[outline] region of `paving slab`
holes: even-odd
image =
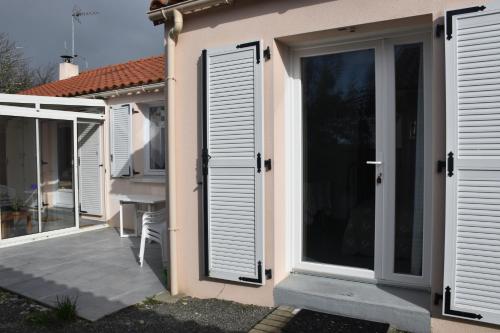
[[[67,296],[77,300],[77,310],[80,317],[93,321],[165,291],[162,259],[159,244],[147,244],[144,264],[141,268],[138,263],[139,238],[120,238],[116,230],[111,227],[99,230],[83,232],[79,234],[49,239],[0,249],[0,287],[51,306],[55,305],[58,297]]]

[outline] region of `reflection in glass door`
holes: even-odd
[[[41,169],[41,196],[42,200],[41,219],[41,228],[43,232],[62,229],[66,228],[75,227],[74,167],[73,121],[67,120],[54,120],[42,119],[39,121],[40,135]]]
[[[302,104],[302,157],[303,161],[302,184],[303,207],[302,238],[302,261],[309,262],[369,269],[374,270],[375,232],[375,195],[374,166],[366,163],[373,163],[376,159],[376,121],[375,82],[375,48],[301,58]]]
[[[429,286],[429,225],[424,214],[426,181],[430,168],[424,164],[424,143],[429,136],[429,126],[425,126],[424,114],[429,107],[429,94],[425,88],[430,86],[428,61],[429,40],[424,34],[347,45],[297,50],[295,60],[295,91],[299,96],[291,123],[301,139],[292,138],[291,175],[295,181],[293,186],[300,194],[292,194],[293,212],[301,218],[294,218],[294,236],[296,248],[292,249],[295,269],[374,280],[382,280],[419,286]]]
[[[38,205],[36,136],[36,120],[31,118],[0,116],[0,123],[0,239],[5,239],[38,233]]]

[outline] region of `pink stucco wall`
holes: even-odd
[[[432,130],[433,134],[432,151],[432,161],[443,159],[445,149],[444,39],[435,37],[432,31],[437,23],[441,23],[444,10],[479,4],[473,0],[385,0],[381,1],[365,0],[283,0],[267,1],[254,0],[250,1],[237,1],[235,5],[186,16],[184,29],[180,36],[175,50],[176,60],[176,124],[169,124],[176,127],[176,157],[177,201],[179,281],[180,291],[186,294],[204,298],[213,297],[264,305],[273,305],[273,287],[289,274],[290,269],[287,237],[289,230],[285,200],[288,188],[284,162],[286,157],[285,124],[287,120],[287,82],[289,49],[290,45],[307,41],[342,38],[354,39],[384,31],[426,26],[432,36]],[[272,268],[274,277],[262,287],[254,287],[208,280],[204,279],[200,255],[202,250],[201,192],[199,166],[201,139],[201,82],[200,78],[201,54],[203,49],[229,45],[250,40],[262,40],[264,47],[271,46],[272,59],[264,63],[264,129],[266,158],[273,158],[273,170],[265,174],[265,252],[266,268]],[[432,190],[432,292],[442,292],[444,228],[444,182],[441,175],[432,173]],[[354,34],[336,29],[355,25],[357,29]],[[441,321],[435,324],[441,333],[449,321]],[[434,307],[433,313],[439,315],[441,307]]]

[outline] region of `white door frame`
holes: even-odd
[[[78,176],[77,153],[77,123],[78,119],[85,119],[104,120],[104,114],[46,109],[41,108],[41,103],[65,105],[74,105],[106,107],[103,101],[98,101],[75,98],[65,98],[34,96],[0,94],[0,102],[23,103],[32,103],[34,107],[29,107],[4,105],[0,105],[0,116],[8,116],[26,118],[33,118],[36,120],[35,125],[37,164],[37,180],[38,184],[37,188],[38,202],[38,230],[42,231],[42,218],[41,213],[42,209],[41,177],[40,131],[39,119],[67,120],[73,122],[73,161],[74,171],[73,175],[74,179],[75,223],[74,227],[22,236],[0,240],[0,247],[48,238],[54,236],[74,233],[78,231],[80,226],[78,206],[79,200],[79,187]]]
[[[376,160],[383,161],[380,148],[384,142],[383,133],[381,129],[383,117],[384,101],[382,97],[380,88],[384,78],[380,75],[384,72],[376,69],[383,67],[382,60],[379,56],[382,46],[379,41],[369,41],[365,42],[303,49],[294,52],[293,61],[293,111],[291,112],[292,130],[295,134],[292,138],[293,142],[288,143],[295,148],[290,166],[293,179],[291,183],[294,204],[290,206],[293,211],[289,213],[292,218],[292,246],[293,254],[292,261],[293,269],[297,271],[304,271],[329,275],[345,276],[354,279],[366,281],[374,281],[376,272],[380,270],[381,260],[378,260],[382,251],[381,242],[376,240],[383,236],[379,233],[380,228],[375,227],[375,255],[374,270],[344,266],[306,262],[302,260],[302,178],[302,104],[300,70],[300,58],[360,50],[373,49],[375,54],[376,119]],[[375,186],[376,197],[375,208],[375,226],[383,222],[382,198],[384,183]],[[383,165],[376,165],[373,171],[375,183],[376,172],[383,172]]]
[[[430,33],[412,33],[405,36],[398,35],[394,38],[379,38],[357,42],[321,45],[291,49],[290,75],[289,80],[290,111],[286,126],[287,179],[289,188],[287,190],[287,215],[290,222],[290,267],[292,271],[345,278],[353,280],[375,283],[384,283],[427,288],[430,284],[430,247],[432,218],[431,183],[432,171],[431,138],[431,86],[430,81],[431,63]],[[375,231],[374,270],[343,266],[306,262],[302,260],[302,163],[302,107],[300,58],[305,57],[323,55],[359,50],[375,49],[376,118],[376,159],[383,164],[374,168],[374,181],[378,172],[384,175],[382,184],[375,184]],[[423,275],[418,277],[409,275],[392,273],[394,254],[394,192],[395,184],[394,167],[390,165],[395,162],[395,119],[394,87],[394,76],[390,77],[394,71],[394,53],[387,50],[395,45],[415,43],[419,41],[424,43],[424,124],[425,128],[424,155],[424,199],[424,230]],[[388,232],[391,228],[393,233]]]
[[[432,123],[431,119],[432,99],[432,88],[431,43],[430,34],[417,34],[409,36],[393,38],[384,40],[384,57],[387,87],[395,87],[394,46],[418,43],[423,43],[423,61],[424,65],[423,72],[424,137],[423,214],[423,237],[422,260],[422,276],[394,273],[395,241],[395,202],[396,172],[395,168],[396,162],[396,151],[395,140],[396,120],[395,89],[387,89],[386,95],[388,115],[386,122],[387,126],[384,131],[391,140],[387,140],[385,147],[387,151],[385,155],[386,163],[386,181],[388,185],[386,191],[386,197],[384,209],[387,213],[384,219],[384,251],[383,270],[378,280],[395,281],[406,285],[423,286],[430,286],[432,209],[432,179],[433,166],[431,150],[432,140]]]

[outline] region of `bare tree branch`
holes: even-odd
[[[56,76],[57,68],[55,64],[50,63],[45,66],[41,66],[33,69],[30,66],[28,61],[20,49],[16,48],[15,42],[11,41],[5,33],[0,33],[0,93],[8,93],[13,94],[26,89],[55,80]]]
[[[32,82],[33,86],[36,86],[48,83],[53,81],[56,79],[57,71],[57,65],[54,63],[48,63],[48,64],[44,66],[40,66],[32,70]]]

